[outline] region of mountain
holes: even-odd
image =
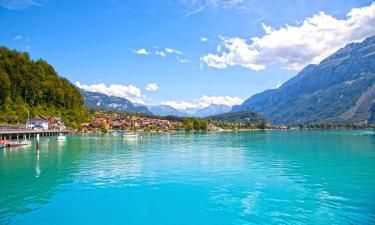
[[[171,106],[167,105],[158,105],[154,106],[148,106],[148,110],[152,112],[153,114],[163,116],[177,116],[182,117],[189,116],[188,113],[181,111],[176,109]]]
[[[208,116],[220,114],[224,113],[229,112],[231,111],[232,107],[225,105],[221,105],[213,104],[198,110],[192,115],[195,117],[203,118]]]
[[[149,114],[153,114],[146,108],[148,107],[138,105],[138,106],[134,105],[133,103],[128,100],[124,98],[106,95],[101,93],[94,92],[90,92],[82,89],[79,89],[80,93],[82,94],[84,98],[85,106],[90,109],[111,110],[121,111],[128,112],[135,112]]]
[[[42,59],[36,60],[32,60],[27,52],[20,52],[3,47],[0,48],[0,122],[15,123],[25,121],[30,111],[30,117],[43,115],[48,116],[57,116],[61,117],[67,125],[74,127],[79,123],[87,120],[89,116],[84,106],[84,100],[77,88],[69,82],[66,78],[60,77],[52,66]]]
[[[249,111],[243,110],[244,111],[229,112],[212,116],[206,117],[209,119],[226,122],[237,123],[246,123],[253,124],[262,123],[266,124],[268,123],[267,119],[263,116],[261,114]]]
[[[352,122],[374,121],[375,83],[375,36],[366,39],[360,43],[353,43],[348,45],[322,61],[319,65],[309,65],[296,76],[289,80],[277,89],[267,90],[248,99],[242,105],[233,107],[232,111],[249,110],[260,113],[269,119],[273,123],[295,124],[300,123],[310,123],[333,122],[333,123]]]
[[[213,115],[219,114],[231,111],[231,107],[226,105],[219,105],[213,104],[204,108],[198,109],[179,110],[171,106],[167,105],[148,106],[148,108],[153,114],[158,115],[165,116],[169,115],[183,117],[196,117],[203,118],[208,116]]]

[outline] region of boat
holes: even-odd
[[[62,141],[66,140],[66,136],[65,136],[61,134],[60,133],[57,137],[58,141]]]
[[[126,133],[122,135],[124,136],[122,137],[127,138],[136,138],[139,136],[135,133]]]
[[[11,141],[13,142],[9,141],[1,141],[0,144],[3,147],[1,148],[8,147],[18,147],[30,145],[32,143],[29,141]]]
[[[124,132],[123,137],[129,139],[134,139],[138,138],[138,136],[136,132],[135,125],[133,122],[133,131],[132,133],[128,132],[125,133]]]

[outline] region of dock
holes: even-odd
[[[3,129],[0,128],[0,140],[9,139],[13,139],[24,138],[24,137],[28,138],[35,137],[39,134],[41,136],[55,136],[61,134],[68,134],[72,131],[66,130],[44,130],[24,129],[11,129],[7,128]]]

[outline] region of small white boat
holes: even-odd
[[[24,140],[20,142],[24,145],[30,145],[33,143],[29,140]]]
[[[129,138],[134,139],[132,138],[136,138],[139,136],[135,133],[127,133],[123,134],[124,139],[125,138]]]
[[[58,141],[62,141],[66,140],[66,136],[65,136],[61,134],[57,136]]]

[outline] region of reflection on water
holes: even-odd
[[[370,224],[375,222],[375,138],[361,131],[268,131],[266,132],[238,132],[175,134],[144,134],[140,137],[133,139],[110,135],[100,136],[69,136],[66,141],[58,141],[54,137],[41,139],[39,154],[36,154],[35,145],[20,149],[6,150],[0,153],[0,223],[24,224],[111,224],[126,219],[127,224],[266,224],[272,223],[303,224]],[[72,223],[69,215],[80,212]]]

